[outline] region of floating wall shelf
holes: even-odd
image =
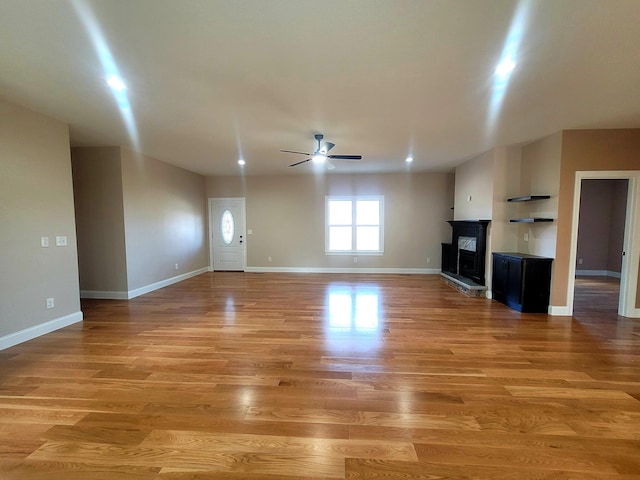
[[[554,219],[550,218],[520,218],[518,219],[511,219],[510,222],[513,223],[536,223],[549,222],[553,222]]]
[[[528,196],[524,196],[509,198],[506,200],[509,202],[523,202],[539,200],[548,199],[550,198],[550,195],[526,195]]]
[[[513,197],[507,199],[507,202],[527,202],[539,200],[545,200],[550,198],[550,195],[527,195],[525,196]],[[542,218],[530,217],[528,218],[518,218],[510,220],[511,223],[534,223],[553,222],[554,219],[550,218]]]

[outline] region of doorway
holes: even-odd
[[[576,270],[579,265],[578,248],[578,230],[581,213],[580,208],[583,181],[587,179],[595,180],[600,179],[618,179],[625,180],[627,185],[626,202],[626,212],[624,216],[624,223],[623,246],[620,255],[621,266],[620,273],[619,292],[617,306],[617,315],[634,318],[640,317],[640,309],[636,305],[636,300],[638,284],[638,262],[640,255],[640,246],[637,241],[640,236],[640,196],[638,192],[640,181],[640,172],[632,171],[576,171],[574,194],[572,230],[567,298],[568,302],[567,314],[574,315],[574,300],[576,289]],[[604,226],[601,224],[597,231],[597,235],[603,236]],[[615,278],[609,276],[605,273],[604,278]],[[585,270],[583,257],[583,262],[580,266]],[[608,268],[602,271],[608,272]],[[607,230],[606,235],[610,235]]]
[[[628,179],[583,179],[581,185],[580,206],[577,245],[577,258],[575,268],[574,311],[583,314],[617,314],[619,308],[625,226],[628,195]]]
[[[209,202],[210,261],[213,271],[244,271],[246,266],[245,198],[211,198]]]

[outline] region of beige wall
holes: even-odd
[[[560,172],[562,140],[562,136],[560,132],[529,144],[522,147],[520,186],[521,195],[550,195],[551,199],[517,203],[518,216],[522,218],[533,217],[543,217],[555,219],[553,223],[544,223],[522,224],[518,225],[518,251],[546,257],[554,258],[556,251],[556,241],[558,225],[558,203],[560,184]],[[525,241],[525,234],[528,234],[528,241]]]
[[[624,130],[570,130],[562,132],[562,160],[560,172],[560,186],[556,256],[552,286],[552,305],[567,306],[567,289],[570,267],[571,233],[574,197],[575,175],[576,171],[611,171],[640,170],[640,129],[626,129]],[[640,308],[640,281],[638,281],[638,293],[636,297],[636,308]],[[638,275],[638,265],[631,265],[631,274]]]
[[[105,147],[103,148],[73,148],[71,153],[72,159],[74,195],[78,241],[78,259],[80,274],[80,289],[84,291],[128,292],[127,279],[121,161],[121,149],[117,147]]]
[[[450,240],[451,230],[446,221],[451,219],[451,207],[453,203],[453,174],[386,174],[348,175],[330,174],[318,177],[302,175],[231,177],[207,177],[207,197],[246,197],[247,226],[253,233],[247,236],[247,267],[314,268],[400,268],[439,269],[441,262],[441,243]],[[325,255],[325,195],[384,195],[385,207],[385,255],[358,255],[358,263],[354,264],[352,255]]]
[[[0,251],[0,338],[55,320],[72,315],[81,319],[79,297],[77,255],[68,128],[65,124],[40,114],[0,101]],[[64,247],[55,247],[55,236],[66,236],[68,245]],[[50,248],[40,248],[41,236],[49,236]],[[53,309],[45,309],[47,297],[53,297],[56,305]]]
[[[495,149],[474,158],[457,167],[455,171],[455,201],[454,220],[470,220],[491,219],[493,211],[494,173]]]
[[[492,286],[492,252],[517,252],[518,240],[518,226],[509,222],[518,212],[513,203],[509,203],[506,199],[521,195],[520,185],[521,151],[520,147],[501,147],[494,150],[493,181],[492,215],[488,231],[486,266],[486,286]]]
[[[607,271],[621,273],[621,260],[624,237],[625,217],[627,198],[627,180],[593,179],[582,180],[577,247],[576,271],[587,270]]]
[[[204,177],[146,156],[140,155],[123,147],[121,152],[122,170],[122,182],[128,285],[129,291],[137,289],[183,274],[208,267],[207,240],[207,214]]]

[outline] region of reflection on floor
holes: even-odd
[[[600,315],[610,317],[617,317],[620,288],[620,279],[604,276],[577,276],[575,280],[574,309],[574,317]]]

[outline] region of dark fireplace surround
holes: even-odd
[[[447,222],[452,226],[452,243],[442,243],[442,272],[462,276],[480,285],[485,286],[486,233],[490,220],[456,220]]]

